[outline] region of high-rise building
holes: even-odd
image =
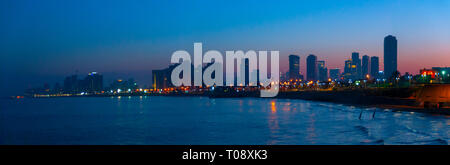
[[[173,85],[171,81],[171,75],[172,71],[175,67],[179,65],[180,64],[174,64],[165,69],[159,70],[152,70],[152,75],[153,79],[152,80],[153,84],[152,85],[153,89],[162,89],[166,88],[173,87]],[[193,67],[192,65],[191,70]],[[191,74],[193,75],[192,72]]]
[[[346,60],[345,63],[344,68],[344,72],[342,73],[347,74],[351,74],[352,60],[350,59],[348,60]]]
[[[243,86],[247,86],[249,85],[250,73],[249,68],[250,70],[249,65],[249,59],[247,58],[243,58],[243,63],[245,68],[244,69],[245,74],[245,78]]]
[[[103,90],[103,76],[99,74],[96,72],[90,72],[86,78],[85,77],[84,83],[86,91],[93,92],[101,92],[99,91]]]
[[[289,55],[289,79],[299,79],[300,77],[300,57],[296,55]]]
[[[361,67],[362,76],[365,77],[369,74],[369,57],[368,55],[364,55],[362,58],[362,69]]]
[[[344,71],[342,76],[346,79],[354,79],[354,75],[356,74],[356,65],[354,65],[352,59],[350,59],[345,61]]]
[[[71,75],[73,76],[69,76],[65,78],[64,82],[63,89],[65,93],[74,93],[78,91],[79,87],[79,82],[77,78],[77,75]]]
[[[237,72],[235,72],[235,75],[238,76],[238,77],[235,77],[234,82],[237,86],[248,86],[250,85],[250,81],[251,73],[255,73],[252,71],[254,70],[250,71],[249,58],[242,58],[241,61],[240,67],[243,68],[243,72],[239,72],[239,75],[237,75]],[[245,78],[244,79],[243,81],[238,83],[238,78],[239,77]],[[202,69],[205,70],[207,66],[206,66]],[[211,65],[214,63],[210,63],[207,65]],[[258,77],[254,77],[252,78],[256,78]]]
[[[354,70],[353,77],[355,79],[360,79],[362,74],[361,69],[361,59],[359,57],[359,53],[357,52],[353,52],[352,55],[352,65],[354,65],[355,67],[352,66],[353,70]]]
[[[321,81],[327,81],[328,77],[328,70],[325,66],[325,61],[317,61],[318,75],[318,80]]]
[[[311,54],[307,58],[307,80],[310,81],[318,80],[318,73],[317,62],[317,58],[316,56]]]
[[[333,80],[339,80],[340,78],[340,69],[338,68],[334,68],[336,69],[330,69],[329,72],[329,77]]]
[[[389,35],[384,38],[384,72],[385,78],[387,78],[391,77],[393,73],[397,71],[397,41],[396,37],[392,36],[393,35]]]
[[[372,56],[370,60],[370,73],[371,77],[375,78],[379,78],[379,58],[376,56]]]

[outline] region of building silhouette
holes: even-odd
[[[296,55],[289,55],[289,76],[288,76],[290,80],[292,80],[299,79],[300,77],[300,57]]]
[[[69,76],[64,79],[64,82],[63,89],[65,93],[73,93],[78,92],[79,88],[79,82],[77,76],[78,75],[71,75],[73,76]]]
[[[379,58],[376,56],[372,56],[370,60],[370,73],[371,77],[375,78],[379,78]]]
[[[96,72],[90,72],[86,78],[84,80],[84,88],[86,88],[86,91],[91,92],[99,92],[103,90],[103,76],[99,74]]]
[[[245,70],[245,75],[244,86],[249,86],[250,79],[249,60],[248,58],[245,58],[244,62]]]
[[[329,72],[329,76],[332,80],[336,80],[335,81],[340,79],[340,69],[338,68],[334,68],[336,69],[330,69]]]
[[[351,74],[351,70],[352,62],[350,58],[349,60],[347,60],[345,61],[344,70],[344,74]]]
[[[78,79],[78,76],[76,75],[69,76],[64,79],[63,90],[64,93],[73,94],[83,92],[101,92],[103,89],[103,76],[99,74],[96,72],[91,72],[83,79]]]
[[[237,80],[238,77],[235,77],[234,81],[236,86],[248,86],[250,81],[250,75],[249,60],[248,58],[242,58],[241,60],[240,67],[242,67],[244,71],[245,72],[240,72],[240,75],[237,75],[237,70],[236,72],[236,76],[242,76],[244,78],[243,83],[238,83]],[[207,66],[203,67],[203,69],[204,71],[206,67],[210,67],[208,66],[213,64],[214,63],[209,63]]]
[[[352,65],[355,65],[353,66],[355,67],[352,66],[353,70],[353,71],[352,75],[353,79],[360,79],[362,74],[361,69],[361,59],[359,57],[359,53],[357,52],[353,52],[352,55]]]
[[[159,70],[152,70],[152,80],[153,84],[152,85],[153,89],[163,89],[175,86],[172,84],[171,77],[172,71],[175,67],[179,65],[179,64],[180,63],[171,65],[167,68]],[[193,71],[191,74],[193,75]]]
[[[327,81],[328,77],[328,70],[325,66],[325,61],[317,61],[318,76],[318,80],[321,81]]]
[[[353,73],[354,68],[351,68],[355,65],[352,65],[352,60],[350,59],[348,60],[345,61],[345,62],[343,75],[344,79],[352,79]]]
[[[369,61],[369,57],[368,55],[364,55],[362,58],[362,67],[361,65],[362,69],[361,67],[362,76],[365,77],[368,75],[369,75],[369,65],[370,65]]]
[[[385,78],[387,78],[391,77],[392,74],[397,71],[397,41],[396,37],[392,36],[393,35],[389,35],[384,38],[384,72]]]
[[[317,57],[314,55],[312,54],[307,57],[307,80],[310,81],[318,80],[318,74],[317,61]]]

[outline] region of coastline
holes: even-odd
[[[281,92],[275,97],[270,99],[298,99],[312,101],[318,101],[325,102],[348,105],[349,106],[353,106],[372,107],[392,110],[393,112],[398,111],[416,112],[433,114],[450,115],[450,107],[447,106],[438,108],[426,108],[419,106],[415,98],[406,98],[382,96],[375,95],[363,90],[350,90],[346,91],[293,91],[289,92],[285,91]],[[112,94],[81,95],[59,96],[37,97],[25,97],[28,98],[53,98],[76,97],[126,97],[149,96],[181,97],[198,97],[221,98],[241,98],[246,97],[259,98],[259,92],[255,91],[250,92],[242,92],[239,94],[232,93],[228,94],[209,92],[185,93],[170,93],[166,94],[162,93],[130,93]],[[16,99],[14,96],[9,98]]]

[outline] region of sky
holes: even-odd
[[[23,94],[24,89],[41,86],[45,83],[53,84],[57,82],[61,83],[66,75],[77,74],[82,77],[92,70],[104,74],[106,87],[116,78],[135,78],[141,85],[151,85],[151,70],[164,68],[169,65],[172,53],[177,50],[187,50],[193,54],[193,42],[203,42],[203,50],[220,50],[223,54],[227,50],[280,50],[280,71],[287,71],[288,54],[300,55],[302,74],[306,72],[305,60],[307,55],[314,54],[321,60],[325,60],[327,68],[343,68],[344,61],[350,58],[353,51],[360,52],[360,55],[380,56],[380,70],[383,70],[383,38],[388,35],[396,35],[398,42],[398,69],[402,72],[418,73],[420,68],[429,68],[435,66],[450,66],[450,1],[430,0],[351,0],[283,1],[245,0],[191,1],[175,0],[143,1],[131,0],[127,1],[103,0],[1,0],[0,7],[0,96]]]

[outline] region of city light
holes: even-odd
[[[359,56],[359,52],[352,52],[352,57],[345,61],[345,69],[340,73],[339,68],[327,70],[326,61],[322,60],[317,60],[317,56],[312,55],[316,62],[308,63],[308,60],[306,68],[315,68],[308,65],[316,64],[321,66],[316,71],[316,76],[306,78],[307,81],[302,82],[303,77],[297,69],[299,61],[289,61],[289,63],[294,62],[294,64],[289,66],[289,70],[293,70],[293,73],[299,73],[291,75],[287,71],[286,73],[280,72],[281,81],[269,81],[270,86],[279,84],[284,91],[304,91],[312,89],[320,91],[321,90],[354,88],[356,85],[358,88],[387,87],[392,87],[393,85],[406,84],[407,87],[422,83],[426,84],[433,83],[449,83],[448,67],[433,67],[430,69],[421,69],[417,76],[408,73],[404,75],[398,74],[394,77],[385,74],[387,72],[378,70],[378,61],[375,61],[375,68],[369,68],[367,55],[364,55],[362,59]],[[96,72],[89,72],[85,79],[78,79],[75,75],[66,77],[64,87],[75,86],[68,90],[60,88],[57,90],[50,89],[48,86],[37,90],[33,90],[28,96],[50,97],[55,96],[72,95],[76,96],[95,95],[136,95],[161,94],[184,93],[199,93],[204,94],[218,89],[209,85],[193,87],[187,86],[175,87],[169,80],[167,76],[171,72],[174,67],[170,67],[159,71],[164,71],[164,74],[154,71],[152,89],[146,89],[139,87],[137,82],[132,79],[115,79],[109,87],[103,87],[103,76]],[[263,83],[257,81],[256,84],[249,82],[248,85],[243,83],[237,83],[239,87],[231,87],[231,90],[242,93],[249,91],[262,90],[267,89],[267,86],[263,88]],[[228,86],[235,86],[231,82]],[[295,57],[294,54],[289,57]],[[372,79],[377,81],[370,81]],[[364,63],[362,66],[361,61]]]
[[[49,1],[12,0],[2,3],[1,57],[2,87],[0,99],[0,145],[5,145],[6,157],[12,152],[43,149],[42,154],[53,160],[59,154],[74,157],[74,152],[115,154],[105,159],[93,155],[102,161],[120,158],[127,154],[137,156],[150,164],[175,161],[183,163],[209,164],[225,162],[264,163],[286,161],[296,163],[318,163],[322,160],[328,160],[358,163],[381,161],[392,162],[389,158],[396,158],[404,162],[421,158],[429,162],[443,158],[437,152],[447,151],[450,140],[450,26],[450,1],[282,1],[278,2],[240,1],[145,1],[141,2],[83,1]],[[419,150],[431,150],[431,158],[426,158]],[[391,149],[381,145],[402,145]],[[378,156],[384,149],[389,153]],[[53,145],[70,145],[61,148]],[[361,144],[369,147],[352,147]],[[410,148],[403,145],[419,145]],[[316,159],[309,152],[322,159]]]

